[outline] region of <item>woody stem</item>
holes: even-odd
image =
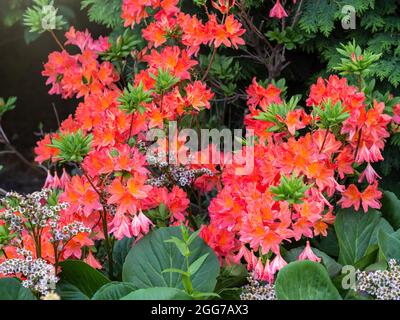
[[[131,137],[133,127],[134,113],[132,113],[131,116],[130,129],[129,129],[128,144]]]
[[[109,268],[108,272],[110,280],[111,279],[113,279],[113,252],[110,238],[108,232],[107,218],[107,214],[105,210],[103,210],[103,214],[101,216],[102,220],[102,224],[105,241],[106,250],[108,258],[108,264]]]
[[[329,133],[329,128],[327,128],[327,129],[324,136],[323,142],[319,151],[320,154],[323,150],[327,139],[327,137]]]
[[[104,236],[106,251],[107,252],[109,271],[108,269],[109,276],[112,280],[113,276],[113,251],[110,237],[108,233],[107,217],[107,213],[104,207],[105,200],[102,194],[94,184],[93,182],[87,173],[82,169],[84,175],[92,187],[99,196],[99,198],[103,208],[103,212],[101,213],[100,214],[100,218],[102,222],[102,227]]]
[[[55,41],[61,49],[63,51],[65,51],[65,48],[64,47],[56,35],[53,30],[49,30],[50,33]]]
[[[207,77],[212,65],[216,55],[217,50],[216,47],[214,47],[211,58],[210,59],[209,63],[205,72],[201,80],[202,81],[204,81]]]
[[[361,142],[362,132],[362,128],[359,129],[359,134],[358,138],[357,145],[354,155],[354,161],[356,161],[358,154]]]

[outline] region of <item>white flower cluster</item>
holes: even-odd
[[[249,283],[242,288],[242,292],[240,296],[241,301],[242,300],[276,300],[275,286],[268,283],[264,284],[262,284],[251,276],[247,278]]]
[[[30,228],[43,228],[48,226],[50,227],[50,231],[53,236],[52,242],[61,241],[66,242],[68,241],[79,233],[87,232],[91,232],[91,229],[86,227],[83,223],[75,221],[64,226],[60,226],[60,217],[59,212],[64,209],[66,209],[68,205],[67,203],[63,203],[55,205],[49,205],[48,200],[53,191],[50,189],[42,189],[42,190],[25,196],[14,192],[7,193],[3,199],[0,199],[0,204],[4,206],[5,210],[0,213],[0,219],[5,221],[9,226],[10,231],[20,233],[25,229],[25,225],[27,222]],[[16,242],[20,237],[14,237]]]
[[[54,228],[52,229],[53,237],[53,241],[62,241],[66,242],[68,241],[79,233],[91,232],[91,229],[87,227],[81,222],[76,221],[74,222],[64,226],[60,229],[57,229],[58,227],[57,223],[53,224],[51,224],[52,228],[54,224]]]
[[[28,222],[34,227],[43,227],[47,226],[50,220],[57,220],[59,212],[67,207],[67,203],[64,203],[52,206],[48,205],[47,200],[51,194],[51,189],[42,189],[42,190],[25,196],[18,193],[12,192],[7,193],[4,198],[0,199],[0,204],[6,209],[0,213],[0,219],[9,224],[10,231],[21,232],[24,228],[23,223]]]
[[[24,259],[20,258],[9,259],[0,264],[0,274],[6,276],[18,276],[22,275],[26,279],[21,282],[23,286],[33,291],[38,292],[42,295],[46,295],[50,292],[54,290],[58,279],[55,274],[54,266],[41,259],[33,259],[30,253],[31,252],[20,250],[20,254],[24,255]]]
[[[170,165],[166,171],[167,172],[161,173],[159,177],[149,179],[148,183],[153,186],[158,187],[176,185],[183,187],[191,185],[197,177],[201,176],[205,174],[211,176],[213,175],[211,171],[207,168],[193,169],[189,169],[182,166],[172,166]]]
[[[371,272],[360,271],[358,270],[356,274],[356,280],[357,278],[356,287],[357,291],[361,293],[367,294],[373,297],[378,300],[400,300],[400,264],[394,259],[389,260],[389,266],[388,270],[379,270]]]
[[[192,169],[187,167],[188,166],[173,164],[175,163],[167,163],[168,155],[164,152],[160,152],[157,154],[147,154],[147,162],[151,165],[155,167],[155,170],[152,170],[153,176],[158,175],[157,177],[152,178],[148,180],[148,183],[153,186],[158,187],[178,185],[178,186],[183,187],[191,185],[197,177],[204,175],[213,176],[213,173],[207,168]],[[174,152],[171,152],[171,156],[174,160]],[[191,162],[193,159],[189,157],[188,162]]]

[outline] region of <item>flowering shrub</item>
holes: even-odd
[[[364,94],[348,84],[345,78],[331,76],[327,81],[321,78],[311,88],[307,104],[312,110],[308,114],[304,108],[297,108],[298,99],[293,99],[288,102],[282,102],[279,90],[270,86],[264,90],[255,80],[248,90],[250,114],[246,118],[247,126],[257,133],[259,140],[254,144],[255,164],[252,174],[244,176],[236,176],[233,165],[225,167],[222,173],[223,190],[212,201],[209,208],[211,224],[203,229],[203,234],[208,243],[224,258],[232,262],[238,262],[243,256],[250,270],[255,270],[258,279],[273,281],[275,272],[286,265],[280,254],[280,245],[285,241],[299,241],[302,237],[311,238],[320,235],[326,236],[329,224],[334,223],[334,205],[330,202],[339,196],[338,204],[343,208],[354,207],[357,212],[361,203],[365,213],[370,208],[379,209],[382,194],[377,188],[377,175],[370,163],[382,160],[381,151],[389,134],[386,127],[392,118],[383,113],[384,105],[375,101],[372,109],[366,106]],[[354,175],[359,176],[356,182],[369,184],[362,193],[355,184],[350,184],[347,188],[344,182],[350,176],[354,179]],[[312,252],[308,249],[298,259],[319,260]]]
[[[106,299],[108,294],[116,294],[119,298],[138,299],[157,293],[172,298],[224,298],[229,269],[240,268],[239,283],[249,282],[235,298],[271,299],[295,298],[310,290],[296,285],[301,277],[319,280],[304,282],[308,286],[319,285],[328,288],[319,295],[305,298],[342,298],[330,278],[337,276],[340,265],[356,265],[368,254],[375,253],[373,265],[380,251],[386,259],[400,259],[391,247],[398,239],[394,229],[400,228],[399,216],[391,210],[400,204],[395,195],[379,190],[379,176],[373,165],[384,160],[382,154],[387,140],[397,128],[399,107],[388,110],[385,101],[369,90],[365,76],[380,57],[351,43],[339,49],[343,59],[337,67],[338,74],[316,80],[304,101],[298,95],[287,98],[283,82],[253,80],[243,95],[247,100],[244,122],[247,139],[240,139],[240,148],[234,152],[209,139],[193,148],[177,131],[191,128],[194,134],[201,134],[221,93],[221,82],[212,75],[213,62],[218,61],[218,51],[237,50],[245,44],[246,25],[238,21],[244,17],[242,4],[231,0],[194,1],[203,11],[194,15],[183,12],[178,0],[122,0],[121,16],[125,31],[116,38],[100,37],[94,40],[89,32],[69,27],[64,44],[56,38],[60,51],[51,52],[42,73],[50,87],[49,94],[79,99],[77,110],[60,124],[59,131],[47,134],[37,143],[35,160],[49,171],[43,190],[26,196],[8,192],[1,201],[0,214],[1,239],[0,275],[15,276],[23,280],[22,285],[40,296],[54,297],[54,289],[65,299],[63,284],[68,283],[78,288],[89,298]],[[280,0],[275,0],[269,18],[283,19],[289,16]],[[75,274],[88,274],[93,281],[90,290],[84,289]],[[36,12],[34,7],[27,12],[25,19],[30,26],[36,26]],[[210,50],[207,68],[200,63],[202,50]],[[338,252],[324,252],[324,241],[331,242]],[[138,32],[147,42],[139,46],[131,32]]]

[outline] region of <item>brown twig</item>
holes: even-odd
[[[64,47],[56,35],[53,30],[49,30],[50,33],[55,41],[61,49],[63,51],[65,51],[65,48]]]
[[[23,156],[11,143],[4,131],[0,123],[0,135],[3,141],[2,141],[8,149],[9,149],[7,153],[12,153],[16,155],[21,161],[36,171],[39,172],[43,173],[38,167],[34,165]]]
[[[208,74],[211,69],[211,67],[215,58],[217,50],[216,47],[214,47],[209,63],[205,72],[201,80],[202,81],[203,81],[207,78]]]

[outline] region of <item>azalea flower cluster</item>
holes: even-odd
[[[63,213],[67,215],[78,214],[84,223],[92,229],[94,239],[107,239],[109,233],[117,239],[125,237],[140,237],[148,232],[154,224],[146,212],[164,205],[168,211],[167,222],[174,224],[185,221],[190,201],[183,188],[195,184],[201,187],[210,188],[202,179],[204,175],[211,175],[212,171],[187,164],[160,170],[158,166],[150,165],[144,155],[146,148],[141,146],[149,129],[157,128],[163,130],[169,121],[181,119],[185,115],[194,115],[211,107],[210,102],[214,95],[204,82],[194,78],[194,67],[199,66],[194,56],[202,45],[211,45],[217,48],[223,44],[228,47],[244,44],[241,36],[245,31],[229,12],[234,3],[225,6],[222,0],[214,4],[223,17],[219,20],[216,14],[209,14],[207,23],[203,23],[195,16],[185,14],[177,7],[178,1],[132,1],[124,0],[122,17],[126,26],[136,27],[142,21],[148,18],[147,25],[142,31],[144,39],[148,40],[148,47],[136,55],[137,63],[143,67],[126,88],[120,89],[119,76],[112,64],[99,61],[99,54],[108,50],[110,45],[107,38],[93,39],[88,32],[76,31],[73,27],[66,35],[65,51],[50,54],[43,73],[48,78],[47,83],[52,85],[51,94],[60,94],[65,98],[75,97],[84,99],[79,104],[74,115],[63,121],[58,132],[44,137],[35,149],[37,161],[55,163],[63,160],[60,150],[52,143],[66,135],[78,133],[90,137],[90,150],[79,164],[80,174],[73,176],[67,183],[61,182],[63,191],[59,201],[68,202],[69,206]],[[48,186],[58,186],[60,178],[50,175]],[[72,46],[78,47],[80,52],[72,55],[67,50]],[[149,9],[155,13],[149,16]],[[169,39],[175,40],[171,45]]]
[[[84,174],[73,176],[68,183],[63,183],[64,193],[60,196],[61,200],[69,203],[66,214],[78,213],[87,225],[92,227],[98,238],[104,238],[102,226],[98,223],[100,215],[105,214],[110,233],[114,233],[117,238],[137,236],[142,232],[147,233],[152,222],[141,211],[157,205],[147,197],[151,193],[156,198],[158,197],[152,187],[146,184],[150,172],[146,167],[146,160],[136,147],[132,147],[127,143],[130,137],[148,129],[149,125],[163,126],[164,116],[159,114],[156,104],[149,105],[150,121],[147,114],[136,113],[130,116],[119,108],[120,104],[118,98],[122,93],[115,84],[117,76],[99,91],[97,86],[91,87],[84,84],[88,90],[84,96],[84,101],[80,103],[75,113],[75,117],[70,117],[61,124],[60,132],[47,136],[39,143],[36,149],[37,156],[36,160],[40,162],[50,160],[54,162],[58,161],[57,155],[59,150],[51,146],[51,142],[59,137],[60,133],[73,133],[83,129],[86,135],[90,133],[94,136],[91,146],[92,150],[84,160],[81,166]],[[75,41],[79,48],[85,48],[75,59],[79,60],[90,51],[89,55],[94,61],[91,78],[94,83],[104,83],[98,79],[101,74],[102,65],[97,62],[97,54],[94,48],[85,47]],[[95,43],[88,33],[75,32],[82,43]],[[48,185],[56,186],[58,179],[56,175],[52,179],[50,174]],[[58,69],[53,77],[68,82],[67,78],[61,77]],[[52,62],[54,56],[50,55],[49,63],[45,65],[46,71]],[[155,58],[155,52],[147,57],[150,63]],[[172,48],[178,51],[176,57],[177,61],[181,56],[179,48]],[[113,176],[118,173],[123,173],[126,178]],[[183,66],[184,70],[178,74],[182,76],[188,66]],[[111,74],[116,74],[115,69],[111,66]],[[166,50],[164,54],[169,55],[171,51]],[[179,61],[185,64],[185,57]],[[70,55],[65,50],[62,55]],[[159,189],[161,195],[166,190]],[[185,210],[184,206],[177,214]],[[173,202],[172,195],[168,202]],[[81,94],[76,90],[77,97]],[[64,97],[68,95],[61,93]]]
[[[158,47],[171,39],[177,40],[187,47],[189,55],[198,53],[201,45],[213,45],[216,49],[223,44],[227,47],[231,47],[238,48],[238,45],[244,45],[244,41],[241,37],[245,31],[240,24],[230,12],[231,8],[235,5],[235,1],[225,0],[212,1],[213,6],[223,15],[222,22],[218,21],[217,15],[213,13],[208,13],[208,18],[205,24],[195,16],[183,13],[177,6],[179,2],[178,0],[166,0],[162,1],[156,0],[145,1],[129,0],[124,0],[122,10],[123,10],[122,17],[124,20],[124,25],[133,27],[138,24],[143,20],[149,17],[148,10],[155,10],[154,20],[145,27],[142,32],[143,36],[149,43],[149,47]]]
[[[387,126],[392,118],[384,113],[384,104],[376,102],[371,106],[366,105],[364,93],[349,85],[344,77],[330,76],[328,80],[320,79],[312,85],[306,108],[297,107],[297,99],[286,102],[281,98],[281,90],[272,84],[263,87],[255,79],[247,91],[249,112],[245,119],[247,129],[253,129],[257,137],[254,146],[243,146],[244,154],[254,148],[254,169],[251,174],[241,176],[234,173],[238,164],[225,165],[222,174],[223,188],[211,202],[209,209],[211,223],[202,229],[202,237],[218,254],[222,261],[229,263],[244,260],[257,279],[273,283],[275,273],[286,264],[279,251],[282,244],[327,235],[328,226],[334,222],[334,207],[336,202],[344,208],[353,207],[358,210],[361,202],[364,212],[371,208],[379,208],[382,194],[378,189],[377,176],[370,163],[383,160],[381,153],[388,135]],[[319,261],[307,241],[307,245],[298,258]],[[368,185],[362,192],[358,191],[357,183]],[[347,178],[357,181],[346,188],[345,183]]]

